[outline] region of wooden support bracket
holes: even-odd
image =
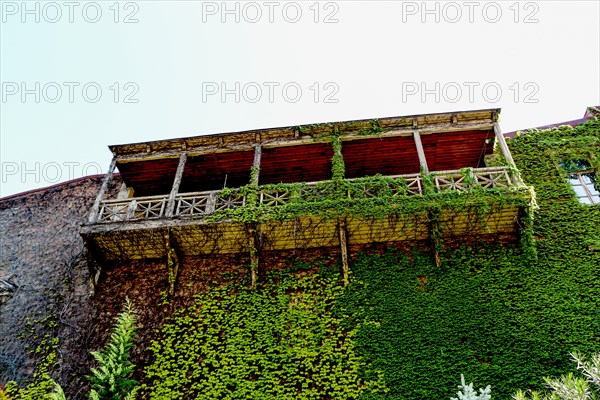
[[[258,232],[259,228],[257,224],[247,224],[246,227],[250,257],[251,267],[251,284],[254,289],[257,283],[258,277],[258,272],[260,264],[261,243]]]
[[[90,297],[93,297],[95,295],[98,284],[101,274],[102,269],[102,265],[100,261],[100,252],[96,251],[94,244],[90,240],[86,239],[84,240],[86,251],[86,258],[89,275],[90,293]]]
[[[508,164],[512,171],[516,171],[516,165],[513,159],[508,146],[504,137],[502,133],[498,123],[494,123],[494,132],[504,158]],[[510,173],[514,186],[518,187],[522,186],[520,178],[513,172]]]
[[[440,250],[443,245],[443,241],[442,241],[439,223],[439,211],[435,210],[431,210],[428,212],[429,226],[429,236],[431,243],[431,247],[434,257],[436,267],[441,267],[441,259]]]
[[[261,162],[262,152],[262,147],[259,143],[255,146],[255,150],[253,162],[253,167],[255,170],[254,174],[251,174],[251,179],[253,180],[249,183],[254,186],[258,186],[259,182],[259,178]]]
[[[349,260],[348,251],[347,228],[347,223],[345,218],[340,218],[339,220],[338,227],[340,243],[341,253],[342,266],[343,280],[344,286],[347,286],[349,282]]]
[[[179,272],[181,265],[181,259],[179,250],[171,233],[169,228],[165,234],[166,265],[168,274],[169,292],[169,296],[173,295],[175,291]]]

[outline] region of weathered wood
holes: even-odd
[[[344,286],[348,285],[349,281],[349,265],[347,233],[346,218],[340,218],[338,223],[339,237],[341,252],[343,279]]]
[[[418,155],[420,164],[422,170],[425,174],[429,174],[429,170],[426,159],[425,154],[421,140],[421,138],[419,132],[415,131],[414,133],[413,131],[413,136],[417,150]]]
[[[174,293],[176,288],[176,283],[178,278],[181,261],[180,253],[175,242],[170,230],[167,230],[164,237],[165,239],[166,261],[166,265],[168,274],[167,278],[169,286],[169,294],[171,297]]]
[[[336,126],[342,134],[351,134],[364,131],[366,127],[371,126],[372,119],[345,121],[330,123],[316,124],[304,126],[302,132],[299,132],[297,127],[274,128],[231,133],[207,135],[177,139],[162,140],[144,143],[110,146],[111,151],[117,156],[121,156],[145,153],[151,154],[158,152],[175,152],[183,149],[206,148],[210,146],[225,146],[243,144],[255,144],[259,141],[265,142],[288,141],[295,139],[299,135],[309,140],[320,133],[331,133],[332,126]],[[385,130],[405,127],[411,129],[416,125],[421,129],[438,125],[457,126],[478,123],[494,123],[499,109],[482,110],[445,113],[378,118],[379,126]]]
[[[179,191],[179,186],[180,186],[187,159],[187,154],[183,151],[180,156],[179,161],[174,180],[172,188],[168,199],[165,216],[169,217],[173,217],[174,213],[175,203],[175,198]]]
[[[86,251],[86,259],[89,275],[90,293],[90,297],[95,295],[97,286],[99,281],[102,269],[101,264],[99,260],[102,256],[96,249],[96,247],[92,240],[88,239],[84,240]]]
[[[424,123],[419,125],[419,132],[421,136],[429,135],[437,133],[451,133],[472,130],[488,130],[493,129],[493,122],[487,119],[483,121],[479,120],[453,123],[449,122]],[[120,163],[154,160],[168,158],[177,158],[181,152],[180,146],[166,147],[154,150],[148,154],[145,150],[120,153],[118,150],[121,146],[110,146]],[[188,156],[193,156],[217,153],[232,152],[252,150],[257,143],[253,137],[252,139],[241,139],[239,143],[220,145],[216,143],[187,147]],[[315,138],[307,135],[297,138],[291,133],[287,135],[275,136],[271,138],[263,138],[261,143],[263,148],[271,148],[295,146],[318,143],[327,143],[331,140],[327,138]],[[404,136],[411,137],[416,127],[411,126],[392,128],[383,132],[377,132],[370,135],[352,132],[342,133],[341,140],[346,141],[359,140],[369,138],[380,138]],[[227,135],[236,135],[235,132]]]
[[[514,171],[516,171],[516,165],[513,159],[505,139],[502,133],[498,123],[494,123],[494,132],[502,153],[509,167]],[[511,175],[514,185],[518,187],[522,186],[519,177],[512,173]]]
[[[432,210],[428,212],[429,224],[429,238],[431,242],[431,249],[433,253],[436,266],[439,267],[441,266],[441,257],[439,251],[443,244],[441,240],[441,230],[439,218],[441,214],[437,211]]]
[[[257,186],[259,185],[259,179],[261,163],[262,153],[262,147],[259,143],[255,147],[254,159],[253,162],[254,174],[251,174],[251,179],[253,180],[249,183],[252,185]]]
[[[267,221],[257,227],[250,237],[247,224],[231,221],[212,223],[202,219],[185,219],[143,220],[85,226],[85,237],[89,237],[97,246],[100,254],[104,254],[112,260],[127,259],[159,258],[165,256],[164,235],[169,228],[183,255],[229,254],[249,251],[250,246],[260,251],[250,254],[256,283],[263,250],[285,250],[340,246],[339,218],[326,218],[319,216],[302,216],[287,220]],[[434,245],[427,213],[418,215],[400,217],[396,220],[388,218],[375,219],[354,215],[346,218],[346,240],[352,239],[352,245],[387,242],[426,241]],[[437,238],[455,237],[465,235],[483,235],[499,233],[517,233],[519,227],[517,223],[518,206],[493,204],[490,213],[481,219],[474,220],[467,210],[462,211],[442,209],[438,217]],[[263,233],[264,241],[256,233]]]
[[[114,157],[111,162],[108,170],[103,180],[101,187],[94,203],[90,212],[89,219],[88,218],[89,223],[93,223],[97,222],[100,205],[103,199],[108,186],[112,180],[114,171],[117,161]]]
[[[248,244],[250,256],[251,268],[251,284],[254,289],[257,283],[258,275],[258,271],[260,263],[260,242],[257,236],[257,224],[248,224],[246,227],[246,231],[248,239]]]

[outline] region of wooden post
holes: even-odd
[[[177,249],[172,237],[169,228],[165,235],[166,262],[167,270],[168,274],[169,292],[170,297],[175,293],[176,283],[181,262]]]
[[[184,152],[182,152],[179,159],[179,163],[176,172],[172,188],[167,204],[166,213],[165,212],[166,217],[173,217],[174,213],[175,205],[175,197],[179,191],[179,186],[180,186],[184,170],[187,159],[187,154]]]
[[[113,157],[111,163],[102,183],[100,190],[94,203],[91,210],[88,221],[91,224],[97,222],[99,215],[100,206],[103,199],[108,186],[112,180],[114,171],[116,167],[116,158]]]
[[[421,169],[425,174],[429,174],[429,171],[426,159],[419,132],[415,131],[413,134],[414,139],[416,146],[420,164],[421,168]]]
[[[255,151],[253,163],[253,170],[251,174],[251,180],[250,184],[254,186],[258,186],[259,184],[259,178],[261,161],[262,153],[262,147],[259,143],[255,147]]]
[[[509,166],[513,171],[517,171],[516,165],[513,159],[505,139],[501,132],[501,130],[497,122],[494,125],[494,132],[502,153]],[[520,187],[521,185],[519,177],[514,174],[514,172],[511,172],[511,177],[516,187]]]
[[[345,218],[340,218],[338,226],[340,242],[341,254],[342,263],[343,279],[344,286],[347,286],[349,282],[349,270],[347,234],[347,226]]]
[[[259,225],[255,223],[245,225],[248,238],[248,243],[250,256],[251,278],[251,282],[252,288],[255,288],[258,280],[258,272],[260,261],[260,241],[258,238],[258,233]],[[250,185],[256,187],[259,185],[259,178],[262,153],[262,147],[260,144],[256,144],[254,148],[255,150],[253,164],[250,179]],[[260,203],[260,199],[256,200]]]

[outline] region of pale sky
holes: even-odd
[[[111,158],[107,145],[244,130],[334,121],[501,107],[501,126],[504,132],[580,118],[588,105],[600,105],[600,1],[329,1],[258,1],[254,2],[218,1],[0,1],[0,166],[0,197],[106,171]]]

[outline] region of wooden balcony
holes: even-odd
[[[261,252],[266,251],[336,247],[341,251],[345,283],[348,279],[348,247],[353,245],[427,242],[440,265],[439,251],[447,240],[518,238],[526,222],[532,199],[529,191],[520,180],[515,164],[497,123],[499,109],[340,122],[203,136],[112,146],[113,159],[86,224],[80,231],[95,259],[107,261],[150,258],[164,258],[171,269],[184,256],[208,255],[246,252],[251,258],[253,285],[256,281]],[[104,198],[116,167],[123,182],[121,195],[116,199]],[[506,167],[487,167],[486,157],[503,158]],[[495,144],[502,154],[493,153]]]
[[[436,199],[450,198],[457,199],[458,208],[440,206],[437,220],[441,238],[459,237],[463,235],[518,234],[518,222],[523,210],[518,200],[527,197],[528,193],[508,167],[494,167],[435,172],[429,175],[413,174],[384,177],[383,184],[374,185],[369,178],[348,179],[341,182],[334,199],[328,191],[333,181],[258,186],[249,194],[244,189],[231,189],[177,194],[173,196],[174,203],[172,215],[168,215],[169,195],[103,200],[91,223],[83,227],[82,233],[108,260],[164,257],[169,246],[175,245],[183,255],[248,252],[248,225],[259,231],[260,241],[264,250],[281,250],[339,245],[339,225],[342,217],[347,230],[349,244],[429,240],[431,233],[431,210],[436,208]],[[342,208],[353,207],[370,201],[374,204],[373,214],[363,209],[359,214],[341,212]],[[474,218],[469,202],[479,203],[486,198],[485,213]],[[244,218],[244,210],[258,216],[253,222]],[[379,202],[390,211],[382,217],[381,208],[376,209]],[[414,208],[414,213],[406,213],[407,204]],[[165,235],[169,237],[170,244],[165,242]]]
[[[431,175],[435,192],[453,191],[464,192],[478,188],[508,189],[515,186],[508,167],[470,169],[471,180],[465,171],[441,171]],[[103,200],[96,218],[96,223],[110,223],[128,221],[152,220],[165,218],[166,207],[169,199],[169,195],[161,195],[124,199]],[[173,218],[200,218],[224,211],[245,206],[247,202],[246,196],[235,190],[227,190],[225,196],[221,190],[176,194]],[[300,185],[290,185],[286,188],[274,188],[264,187],[258,189],[258,205],[265,207],[275,207],[288,204],[293,201],[319,201],[319,181]],[[420,174],[401,175],[390,176],[394,181],[390,186],[392,196],[424,195],[423,180]],[[349,185],[345,193],[348,199],[376,198],[381,194],[361,178],[345,180]]]

